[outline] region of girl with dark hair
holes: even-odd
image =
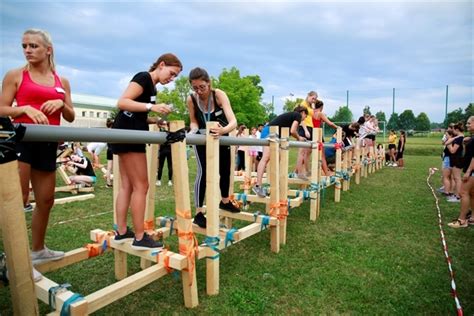
[[[216,138],[223,136],[227,136],[229,132],[236,128],[237,121],[228,98],[225,92],[219,89],[212,89],[210,77],[205,69],[197,67],[191,70],[189,77],[189,81],[194,92],[187,99],[187,104],[189,112],[191,133],[197,133],[206,128],[206,122],[217,120],[218,124],[216,128],[211,129],[211,134]],[[194,146],[197,162],[197,174],[195,182],[195,201],[196,213],[193,221],[202,228],[206,228],[206,219],[203,213],[203,205],[206,188],[206,147],[202,145]],[[221,201],[219,205],[220,209],[232,212],[240,212],[240,209],[230,201],[229,196],[230,174],[230,146],[219,146],[219,153],[220,156],[219,163]]]
[[[447,198],[447,202],[460,202],[461,177],[461,173],[463,166],[463,152],[464,126],[462,122],[460,122],[454,125],[453,130],[455,136],[447,140],[445,144],[450,154],[450,165],[452,169],[452,176],[454,180],[455,186],[454,188],[451,188],[454,193]]]
[[[144,218],[147,192],[149,187],[145,149],[145,144],[112,144],[112,150],[114,154],[118,155],[121,184],[117,198],[116,208],[117,226],[116,242],[122,243],[126,240],[133,239],[132,248],[139,250],[162,247],[162,243],[155,241],[144,232]],[[176,56],[168,53],[163,55],[150,67],[149,71],[140,72],[135,75],[116,104],[120,110],[114,122],[113,128],[135,130],[143,130],[148,131],[148,124],[157,123],[157,118],[148,118],[148,113],[153,112],[163,115],[170,113],[172,109],[167,104],[155,104],[157,91],[155,87],[158,83],[164,85],[174,80],[182,70],[182,64]],[[129,206],[131,209],[134,232],[127,227],[127,214]]]
[[[399,168],[403,168],[404,167],[404,163],[403,154],[405,149],[406,139],[406,132],[403,130],[400,131],[400,136],[397,149],[397,156],[396,154],[397,160],[397,164]]]

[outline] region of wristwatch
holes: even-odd
[[[147,103],[146,106],[147,112],[150,112],[152,108],[153,104],[149,103]]]

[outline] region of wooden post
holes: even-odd
[[[35,286],[32,274],[32,268],[26,224],[23,208],[22,194],[18,170],[18,165],[17,160],[0,164],[0,226],[2,233],[3,242],[10,283],[10,291],[12,298],[13,311],[15,315],[38,315],[39,311],[35,291]]]
[[[348,174],[349,176],[348,169],[348,160],[349,154],[348,156],[349,151],[345,151],[343,154],[342,168],[343,172]],[[347,191],[349,189],[350,177],[348,177],[348,180],[344,180],[342,183],[342,187],[343,191]]]
[[[155,198],[156,188],[155,183],[157,178],[158,160],[158,156],[159,144],[148,144],[146,148],[147,170],[149,186],[146,199],[145,217],[144,219],[146,223],[151,221],[154,225],[155,202]],[[145,269],[151,266],[154,263],[141,257],[140,262],[141,269]],[[149,125],[149,132],[158,132],[159,130],[157,124]]]
[[[361,168],[362,168],[361,163],[361,149],[359,144],[357,140],[356,142],[356,146],[354,151],[355,159],[356,172],[355,175],[355,182],[356,184],[360,184]]]
[[[274,206],[279,203],[279,185],[278,181],[279,177],[279,147],[278,140],[276,135],[279,131],[278,126],[270,126],[270,172],[267,172],[267,176],[270,175],[270,188],[271,192],[270,197],[270,206]],[[277,254],[280,250],[280,224],[270,227],[271,235],[271,250]],[[276,210],[275,215],[279,215],[279,206]]]
[[[280,201],[286,203],[288,194],[288,176],[289,154],[289,128],[282,128],[280,138],[280,166],[279,175]],[[287,217],[282,217],[280,220],[280,244],[286,244],[286,233]],[[289,208],[289,204],[287,207]]]
[[[312,156],[311,173],[311,182],[316,184],[319,186],[321,179],[321,160],[322,152],[320,149],[320,144],[322,144],[322,132],[321,128],[313,128]],[[310,205],[310,221],[316,221],[319,215],[320,207],[320,201],[321,195],[319,191],[310,193],[311,198]]]
[[[236,168],[235,164],[236,152],[236,146],[230,146],[230,172],[229,195],[233,195],[235,190],[234,191],[235,180],[234,182],[235,176],[235,172],[234,172]],[[224,225],[226,225],[226,227],[232,227],[233,219],[229,217],[225,217],[224,220]],[[234,128],[229,134],[229,136],[235,137],[236,135],[236,131]]]
[[[244,185],[244,192],[247,196],[249,194],[251,185],[252,173],[252,166],[250,166],[251,158],[250,160],[249,150],[249,146],[245,146],[245,169],[244,184],[246,179],[249,179],[250,182],[249,187],[248,187]],[[243,133],[244,137],[244,138],[248,138],[249,132],[250,131],[246,128]]]
[[[113,213],[113,223],[115,227],[117,220],[116,209],[117,203],[117,199],[121,183],[119,165],[119,155],[113,155],[113,207],[114,212]],[[117,280],[121,280],[127,277],[128,273],[127,262],[127,253],[117,249],[114,249],[114,265],[115,277]]]
[[[336,164],[335,168],[336,174],[340,174],[342,162],[341,163],[342,157],[342,150],[339,146],[336,150]],[[338,177],[338,179],[335,184],[335,195],[334,193],[335,202],[340,202],[341,188],[342,177]],[[336,133],[336,142],[341,145],[342,139],[342,128],[338,127]]]
[[[367,178],[368,174],[368,170],[369,164],[368,166],[367,148],[365,145],[362,149],[362,153],[363,169],[363,177],[366,178]]]
[[[217,126],[218,122],[207,122],[206,127],[206,201],[207,224],[206,231],[207,238],[217,238],[219,235],[219,204],[221,195],[219,185],[220,174],[219,173],[219,164],[220,160],[219,153],[219,139],[213,137],[210,133],[210,129]],[[219,292],[219,258],[218,256],[213,259],[209,258],[206,259],[206,287],[208,295],[217,295]],[[214,254],[214,256],[219,254]]]
[[[188,164],[186,154],[186,140],[171,144],[173,173],[175,202],[177,223],[178,232],[187,233],[192,233],[192,223],[189,184],[189,175]],[[189,308],[194,307],[198,305],[196,270],[195,265],[188,265],[187,269],[182,271],[182,282],[185,306]],[[181,254],[181,249],[191,249],[194,244],[194,240],[182,234],[179,238],[179,248]],[[170,124],[170,132],[175,132],[184,128],[184,121],[172,121]],[[188,263],[195,259],[188,260]],[[184,253],[182,255],[188,255]]]

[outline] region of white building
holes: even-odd
[[[110,117],[112,112],[116,107],[117,99],[103,97],[83,94],[78,94],[72,93],[71,96],[75,112],[75,120],[71,123],[70,123],[61,118],[61,126],[84,127],[106,127],[106,120]]]

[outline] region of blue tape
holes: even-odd
[[[229,230],[226,234],[225,242],[225,246],[226,248],[229,242],[232,244],[233,244],[234,240],[234,233],[238,230],[235,228],[233,228]]]
[[[270,217],[266,215],[262,215],[264,216],[261,216],[262,220],[261,225],[261,232],[264,229],[266,229],[270,223]]]
[[[69,316],[70,314],[70,305],[78,301],[80,301],[84,299],[80,294],[75,293],[64,302],[61,309],[60,316]]]
[[[220,257],[219,249],[218,247],[220,242],[220,238],[218,236],[214,237],[206,236],[205,240],[204,241],[204,246],[207,247],[208,247],[218,254],[214,255],[215,256],[206,256],[205,258],[214,260]]]
[[[49,288],[48,293],[48,300],[51,311],[57,310],[56,309],[56,296],[57,292],[63,289],[67,289],[67,288],[71,287],[71,285],[67,283],[65,283],[63,284]]]

